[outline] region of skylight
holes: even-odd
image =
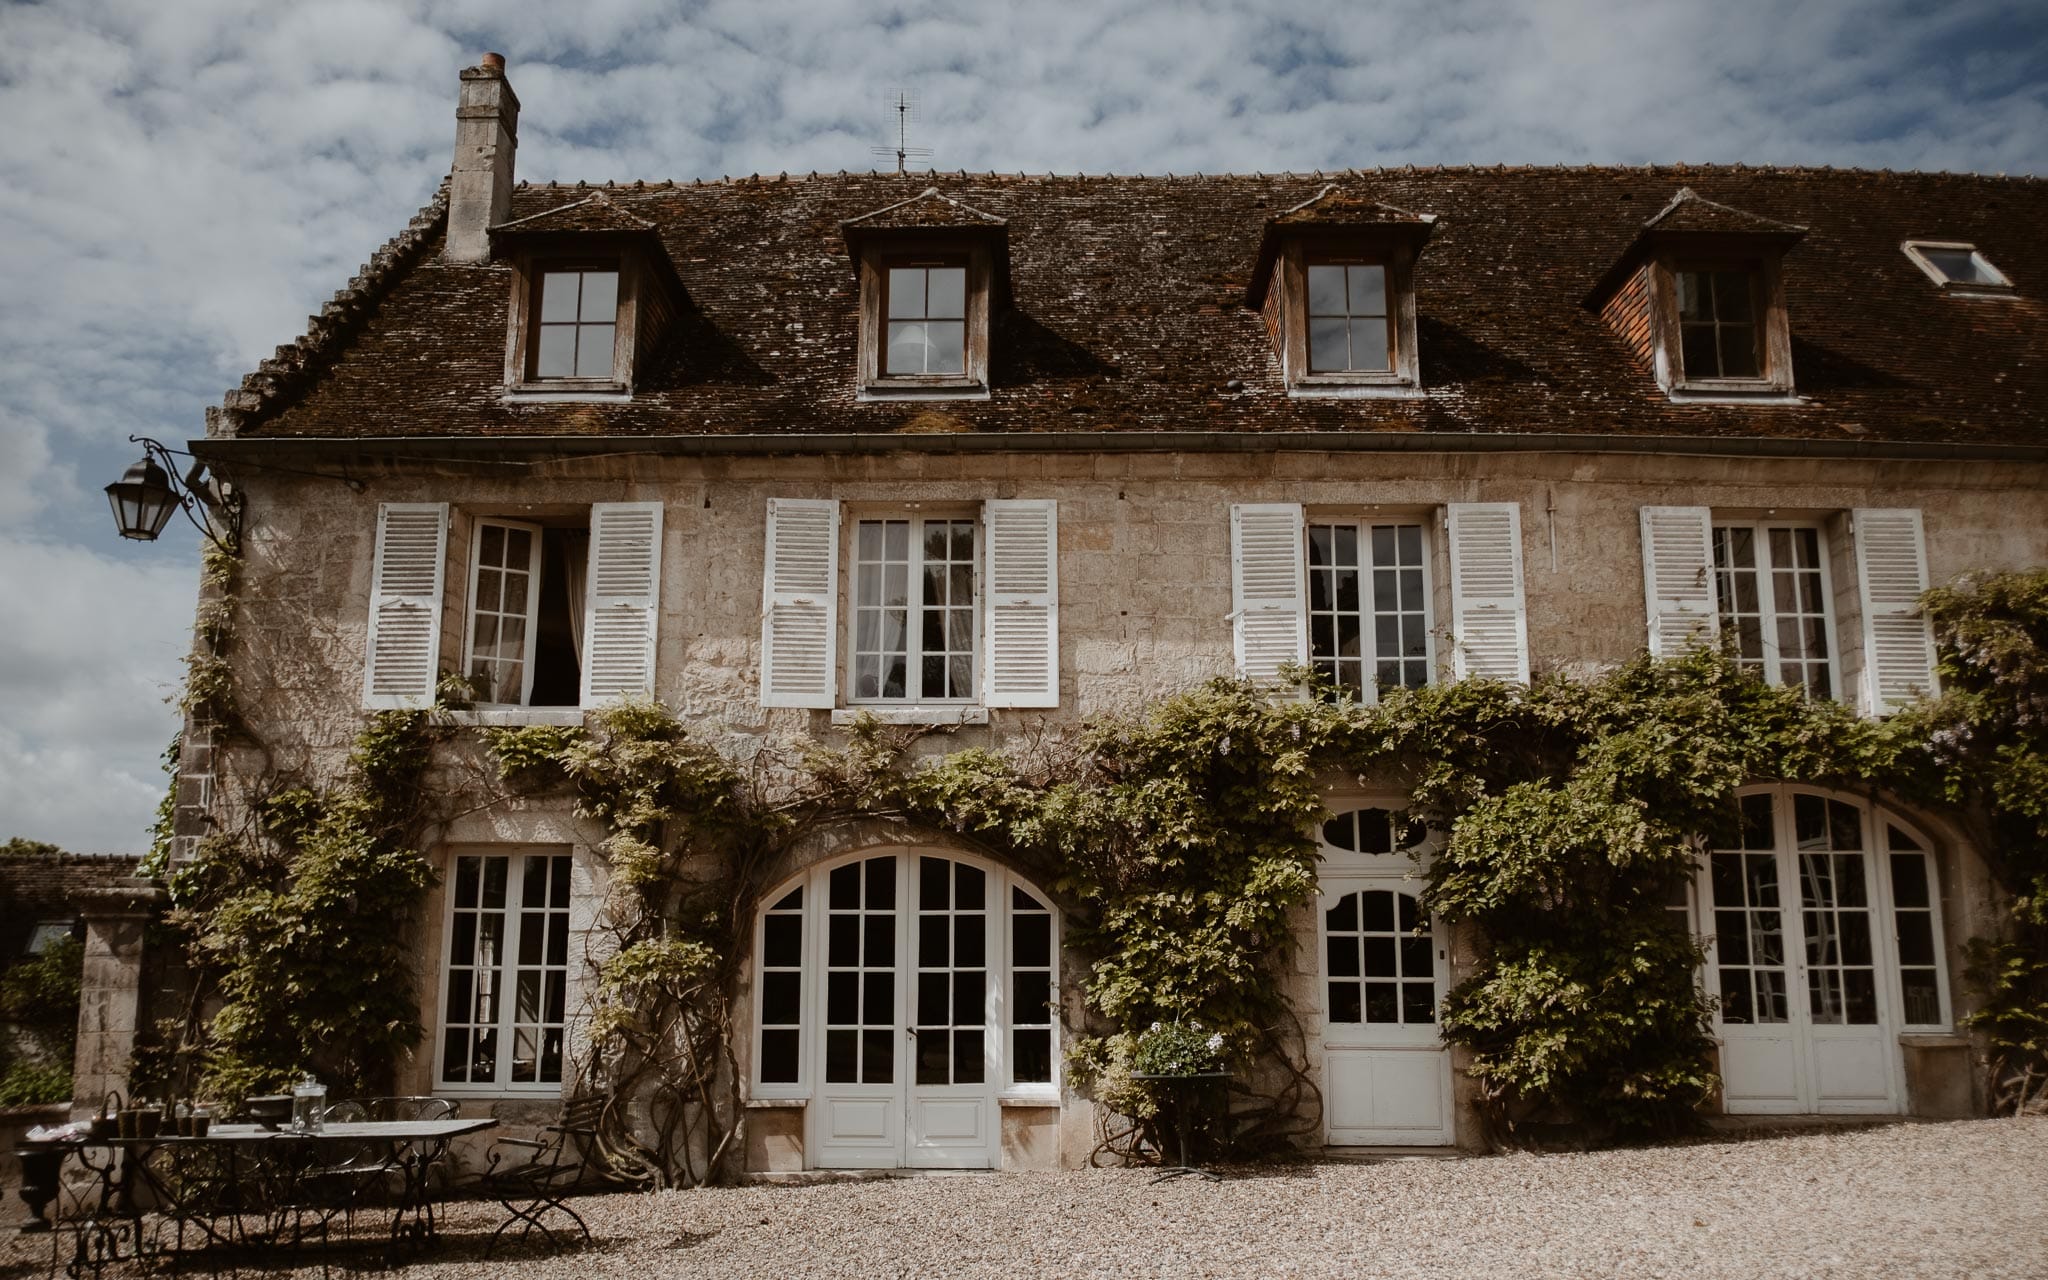
[[[2009,292],[2013,287],[2009,279],[1969,243],[1957,242],[1908,241],[1902,246],[1907,255],[1943,289],[1961,292]]]

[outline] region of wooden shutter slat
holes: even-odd
[[[1888,714],[1920,696],[1936,696],[1940,691],[1931,623],[1919,612],[1919,598],[1929,587],[1922,516],[1918,509],[1857,509],[1852,512],[1864,636],[1864,707],[1870,715]]]
[[[1240,678],[1269,683],[1277,680],[1281,666],[1307,664],[1306,590],[1303,509],[1299,504],[1235,504],[1231,509],[1233,588],[1233,633],[1237,667]]]
[[[768,503],[762,622],[761,704],[766,707],[832,708],[836,699],[837,569],[840,518],[837,500],[770,499]]]
[[[1523,581],[1523,560],[1517,503],[1459,503],[1446,506],[1446,525],[1450,547],[1454,674],[1527,683],[1530,677]]]
[[[581,702],[586,708],[611,699],[653,696],[658,629],[663,508],[660,502],[594,503],[591,512],[591,533],[586,592],[586,622],[583,647]]]
[[[1708,507],[1645,507],[1640,512],[1649,651],[1659,658],[1677,657],[1695,644],[1711,644],[1719,628],[1714,586],[1711,511]]]
[[[441,638],[448,507],[446,503],[386,503],[379,507],[366,651],[363,706],[368,709],[417,709],[433,705]]]
[[[985,705],[993,707],[1057,707],[1058,698],[1057,502],[1037,500],[988,500],[983,511],[986,576],[983,586],[987,651]]]

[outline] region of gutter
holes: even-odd
[[[1537,453],[1654,455],[1712,457],[2048,462],[2048,446],[1951,442],[1627,435],[1599,436],[1556,433],[1494,434],[1451,432],[1078,432],[880,433],[683,435],[209,438],[187,442],[195,459],[222,463],[338,458],[519,463],[574,457],[636,455],[699,457],[908,453],[1267,453],[1290,452],[1385,453]]]

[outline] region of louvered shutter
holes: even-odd
[[[591,510],[591,532],[586,580],[586,614],[582,658],[581,704],[587,708],[612,699],[653,696],[658,625],[663,508],[660,502],[595,503]]]
[[[1929,587],[1922,519],[1919,509],[1856,509],[1853,516],[1865,650],[1864,703],[1869,714],[1885,715],[1921,695],[1939,694],[1935,646],[1930,623],[1919,611],[1919,598]]]
[[[1239,676],[1262,683],[1275,681],[1283,664],[1307,664],[1306,592],[1303,511],[1299,504],[1238,504],[1231,507],[1234,643]]]
[[[1527,683],[1530,675],[1523,587],[1523,561],[1517,504],[1471,503],[1447,505],[1446,519],[1451,565],[1453,668],[1456,678],[1472,676]]]
[[[433,703],[438,676],[448,509],[446,503],[392,503],[379,505],[367,640],[363,706],[371,710],[425,708]]]
[[[988,500],[984,505],[985,579],[986,705],[992,707],[1057,707],[1059,678],[1056,502],[1052,500]]]
[[[1656,657],[1677,657],[1694,643],[1711,646],[1719,627],[1713,575],[1711,509],[1704,507],[1642,507],[1640,513],[1649,650]]]
[[[772,499],[768,502],[761,667],[761,705],[769,707],[833,708],[836,690],[835,667],[839,503],[835,500]]]

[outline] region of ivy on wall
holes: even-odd
[[[1947,663],[1948,697],[1879,723],[1759,682],[1714,652],[1635,662],[1596,680],[1543,679],[1528,688],[1478,681],[1390,691],[1374,706],[1317,695],[1295,699],[1220,680],[1062,738],[1027,737],[1007,750],[914,751],[926,731],[857,724],[840,745],[734,760],[653,703],[593,712],[588,729],[532,728],[488,732],[502,786],[518,791],[574,790],[581,812],[605,824],[609,890],[589,954],[597,975],[582,1086],[608,1092],[607,1148],[622,1178],[665,1186],[717,1179],[732,1171],[744,1122],[731,1012],[758,897],[811,832],[854,819],[881,819],[988,851],[1056,889],[1071,918],[1067,938],[1087,959],[1086,1028],[1070,1045],[1075,1077],[1129,1122],[1104,1134],[1108,1150],[1156,1149],[1156,1100],[1131,1070],[1140,1035],[1154,1023],[1199,1023],[1241,1070],[1229,1137],[1251,1151],[1315,1129],[1301,1030],[1283,988],[1298,915],[1316,894],[1314,831],[1333,775],[1403,792],[1444,838],[1426,890],[1431,908],[1476,940],[1477,966],[1444,1001],[1443,1033],[1465,1050],[1495,1135],[1508,1139],[1560,1123],[1592,1137],[1673,1131],[1690,1123],[1713,1090],[1707,1001],[1695,984],[1700,951],[1669,906],[1704,845],[1726,834],[1738,786],[1771,779],[1879,791],[1960,815],[2014,901],[2010,936],[1982,945],[1991,1001],[1978,1018],[1999,1047],[2005,1080],[2042,1079],[2048,857],[2048,575],[2013,575],[1928,599]],[[410,842],[428,803],[429,717],[391,714],[374,718],[340,787],[272,792],[254,838],[214,838],[177,877],[178,908],[225,1003],[213,1021],[211,1077],[217,1089],[267,1087],[312,1060],[342,1084],[372,1079],[420,1036],[402,929],[432,877]]]

